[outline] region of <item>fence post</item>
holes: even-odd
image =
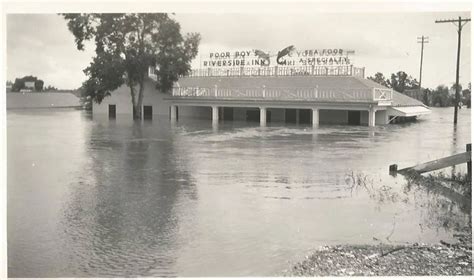
[[[398,170],[398,168],[397,164],[393,164],[389,166],[389,174],[393,176],[395,176]]]
[[[471,181],[472,179],[471,180],[472,172],[472,162],[470,159],[467,163],[468,175],[468,180]],[[466,145],[466,151],[471,153],[471,143],[467,144]]]
[[[214,88],[214,96],[217,97],[217,85],[215,85]]]
[[[263,98],[265,98],[266,94],[266,90],[264,89],[266,89],[265,85],[263,85],[262,94]]]

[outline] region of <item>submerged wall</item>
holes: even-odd
[[[126,114],[132,116],[133,108],[131,100],[130,89],[127,85],[123,85],[111,93],[111,96],[106,97],[100,104],[94,103],[93,106],[93,115],[108,115],[109,111],[109,105],[116,105],[116,114]],[[155,89],[155,85],[151,80],[147,80],[144,85],[144,94],[143,105],[145,106],[149,105],[153,106],[153,115],[168,115],[169,103],[162,99],[168,96],[167,94],[164,94]]]
[[[109,105],[116,105],[116,115],[129,115],[132,119],[133,108],[131,100],[130,89],[127,85],[123,85],[111,93],[111,96],[106,97],[100,104],[93,103],[93,115],[98,117],[103,116],[108,116],[109,112]],[[144,88],[143,106],[152,106],[152,111],[153,115],[162,116],[169,116],[170,108],[170,102],[164,99],[170,96],[157,90],[153,81],[149,79],[145,81]],[[210,107],[180,106],[178,109],[178,114],[183,117],[204,118],[211,118],[211,111]]]

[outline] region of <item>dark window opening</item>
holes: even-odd
[[[348,111],[348,124],[351,125],[360,125],[361,112],[359,111]]]
[[[153,107],[151,106],[143,106],[143,118],[146,120],[151,120],[153,117]]]
[[[109,119],[115,119],[116,117],[116,106],[115,104],[111,105],[113,104],[109,104]]]
[[[246,112],[246,120],[252,122],[259,122],[260,120],[260,110],[258,109],[248,109]]]
[[[302,124],[311,124],[312,120],[312,118],[311,111],[313,110],[307,109],[300,109],[299,112],[299,123]]]
[[[296,119],[297,121],[296,114],[296,109],[285,109],[285,122],[288,123],[295,123],[296,125]]]
[[[233,108],[224,107],[223,110],[223,120],[227,120],[231,121],[233,120],[234,110]]]

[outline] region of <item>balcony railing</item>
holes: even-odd
[[[220,88],[216,86],[212,88],[206,87],[174,87],[172,91],[172,97],[179,97],[205,98],[226,99],[244,99],[253,100],[257,99],[270,100],[303,100],[320,101],[361,102],[384,101],[392,101],[392,90],[376,88],[368,89],[357,89],[317,88],[319,87],[311,88],[270,87],[250,88]]]
[[[285,66],[263,67],[247,67],[211,68],[193,69],[186,75],[183,77],[213,77],[256,76],[354,76],[364,78],[365,68],[358,68],[351,65],[346,65],[344,66],[305,66],[291,67]]]

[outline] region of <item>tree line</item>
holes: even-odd
[[[403,71],[399,71],[396,73],[392,73],[390,78],[386,78],[380,71],[367,78],[386,87],[391,88],[399,92],[419,100],[428,106],[435,107],[447,107],[454,106],[455,102],[455,96],[454,94],[456,87],[455,83],[450,87],[444,85],[440,85],[433,89],[431,88],[423,88],[420,90],[419,82],[414,78]],[[471,82],[466,89],[462,89],[460,84],[460,102],[470,108],[471,104]]]

